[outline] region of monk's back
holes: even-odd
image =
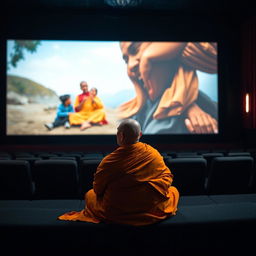
[[[120,147],[103,160],[103,171],[108,171],[113,173],[104,193],[103,200],[103,205],[106,212],[113,216],[125,213],[129,214],[148,211],[167,198],[168,190],[172,181],[172,176],[170,171],[165,165],[162,157],[157,150],[146,144],[139,142],[128,146]]]
[[[138,122],[132,119],[128,119],[121,122],[117,129],[117,142],[120,147],[104,158],[98,167],[94,176],[93,189],[89,190],[85,195],[85,209],[79,212],[73,211],[58,217],[62,220],[76,220],[96,223],[103,222],[125,224],[137,226],[153,224],[168,217],[176,214],[179,197],[179,193],[177,189],[171,185],[173,176],[168,168],[165,164],[162,157],[157,150],[144,143],[138,142],[142,135],[140,126]]]

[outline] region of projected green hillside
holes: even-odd
[[[9,75],[7,77],[7,89],[8,91],[12,91],[18,94],[30,97],[36,96],[47,97],[57,97],[57,94],[52,90],[44,86],[33,81],[22,77]]]

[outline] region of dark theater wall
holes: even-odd
[[[9,38],[36,39],[113,40],[136,40],[209,41],[217,41],[219,54],[218,59],[219,67],[219,128],[220,134],[215,136],[209,135],[182,136],[165,135],[157,136],[144,136],[143,141],[156,145],[167,147],[171,144],[183,145],[190,145],[196,147],[200,145],[227,144],[241,145],[246,136],[243,127],[243,107],[241,65],[241,43],[243,34],[241,28],[245,18],[233,15],[200,13],[185,13],[172,11],[145,11],[105,10],[67,9],[55,8],[50,9],[30,8],[8,10],[2,18],[4,26],[1,35],[1,67],[5,67],[5,40]],[[115,136],[109,136],[5,136],[5,130],[6,122],[5,117],[6,87],[5,68],[1,69],[1,118],[0,122],[1,132],[0,142],[2,147],[22,147],[26,145],[47,147],[49,145],[73,147],[85,145],[106,148],[112,148],[115,143]]]
[[[241,27],[242,35],[241,43],[242,63],[242,77],[243,97],[243,117],[245,132],[245,143],[249,146],[256,147],[256,16],[247,19]],[[247,114],[245,110],[246,104],[246,93],[249,97],[248,108],[249,106],[249,111]]]

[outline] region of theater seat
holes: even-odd
[[[25,199],[29,200],[33,198],[32,197],[34,191],[34,187],[32,181],[29,162],[24,160],[0,160],[0,199]]]
[[[39,154],[38,157],[39,157],[46,160],[51,158],[52,157],[58,157],[58,155],[52,154],[48,153],[50,154],[46,153],[41,153],[43,154]]]
[[[35,199],[69,199],[78,198],[78,175],[77,162],[73,160],[39,160],[35,162],[34,167],[35,191]]]
[[[7,160],[12,159],[12,158],[11,154],[3,152],[0,152],[0,159],[3,160]]]
[[[216,157],[221,157],[225,155],[222,153],[205,153],[201,155],[207,160],[207,165],[209,166],[211,165],[211,161]]]
[[[250,156],[252,155],[248,152],[230,152],[226,155],[231,157],[234,156]]]
[[[102,159],[104,157],[103,154],[99,153],[89,153],[87,154],[83,154],[85,155],[81,158],[84,159]]]
[[[205,193],[204,188],[205,179],[206,171],[206,167],[207,163],[205,159],[201,158],[177,158],[175,159],[167,159],[166,162],[167,165],[170,169],[174,176],[173,185],[176,186],[180,193],[180,195],[201,195]]]
[[[211,195],[216,194],[240,194],[249,192],[249,183],[251,178],[253,167],[253,158],[246,156],[237,156],[233,157],[217,157],[213,159],[211,165],[209,174],[206,186],[207,193]]]
[[[203,156],[198,155],[197,152],[180,152],[176,153],[175,157],[178,158],[194,158],[198,157],[200,158]]]
[[[77,161],[75,157],[61,156],[57,156],[59,157],[50,157],[49,160],[70,160]]]
[[[252,193],[256,193],[256,160],[254,160],[254,164],[252,176],[250,182],[250,192]]]
[[[212,160],[217,157],[221,157],[225,155],[222,153],[215,153],[209,152],[211,153],[206,153],[202,154],[202,155],[207,162],[207,170],[206,177],[208,177],[209,173]]]
[[[41,158],[37,157],[27,157],[24,156],[16,158],[16,160],[23,160],[28,161],[30,165],[30,169],[32,177],[32,180],[34,180],[34,165],[35,161],[39,160],[43,160]]]
[[[82,155],[81,154],[69,153],[64,153],[66,154],[62,154],[61,157],[72,157],[76,159],[78,162],[80,160]]]
[[[95,159],[93,160],[81,160],[80,165],[80,169],[79,176],[80,184],[81,198],[83,198],[85,192],[86,192],[92,188],[93,186],[94,173],[95,173],[97,168],[101,161],[100,159]]]

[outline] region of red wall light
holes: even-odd
[[[245,112],[248,113],[250,112],[250,97],[249,93],[246,93],[245,98]]]

